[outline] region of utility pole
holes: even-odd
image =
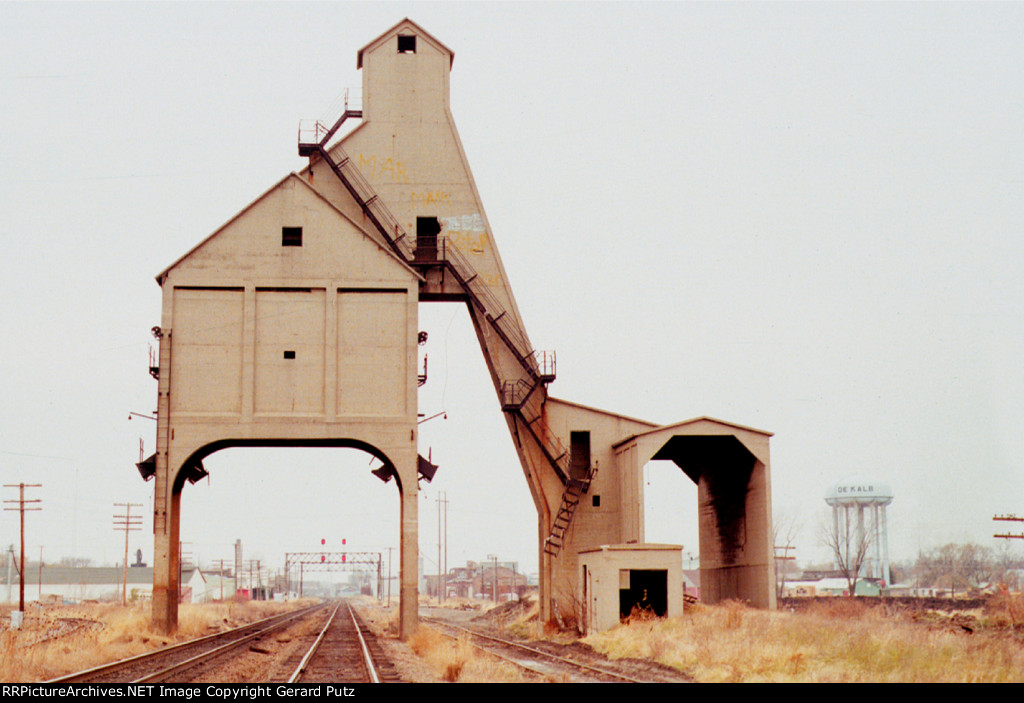
[[[126,595],[127,591],[127,584],[129,537],[129,532],[141,530],[142,516],[131,516],[130,507],[142,507],[141,504],[123,503],[114,503],[115,508],[119,507],[123,507],[125,511],[124,515],[114,515],[114,531],[123,529],[125,536],[125,545],[123,569],[123,582],[122,605],[126,605],[127,601]]]
[[[42,503],[40,499],[26,500],[24,496],[25,488],[39,488],[42,484],[5,484],[5,488],[19,488],[19,500],[6,500],[5,503],[19,503],[17,508],[11,507],[3,509],[11,511],[18,510],[20,514],[20,560],[19,575],[20,579],[19,592],[19,611],[23,613],[25,609],[24,600],[25,560],[25,511],[41,511],[41,506],[26,507],[26,504]]]
[[[488,558],[493,561],[492,588],[492,594],[495,605],[498,603],[498,575],[497,571],[498,567],[496,555],[488,555]]]
[[[388,547],[389,558],[388,577],[388,585],[387,589],[388,599],[388,607],[390,610],[391,604],[391,584],[392,574],[391,570],[392,564],[392,547]]]
[[[438,584],[438,593],[439,603],[443,602],[446,594],[446,579],[447,575],[446,558],[447,546],[446,542],[447,538],[446,520],[447,516],[447,501],[445,492],[439,492],[437,500],[438,504],[438,567],[439,571]],[[443,504],[444,518],[443,522],[444,528],[444,557],[442,560],[442,506]]]
[[[1024,523],[1024,517],[1019,517],[1012,514],[1008,514],[1006,515],[999,515],[992,517],[993,521],[1019,522]],[[995,534],[994,537],[1004,539],[1024,539],[1024,533],[1020,534],[1015,534],[1008,533],[1004,534]]]
[[[447,566],[447,511],[448,503],[445,491],[444,508],[444,581],[445,595],[447,598],[447,575],[448,571]]]
[[[795,550],[794,546],[788,545],[782,546],[778,545],[774,545],[775,554],[774,557],[776,567],[777,581],[776,586],[778,599],[784,597],[785,592],[786,572],[786,562],[795,561],[795,556],[789,556],[789,550]],[[779,555],[779,550],[782,550],[782,556]]]

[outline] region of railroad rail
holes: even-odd
[[[480,650],[533,674],[548,679],[560,677],[575,682],[660,683],[689,681],[688,677],[678,672],[650,673],[648,677],[641,678],[634,674],[629,674],[558,655],[543,649],[432,618],[420,618],[424,622],[428,622],[442,634],[453,639],[468,638],[468,643]]]
[[[376,683],[401,681],[397,673],[378,645],[375,636],[362,622],[348,602],[342,601],[336,604],[326,623],[288,680],[288,684],[330,682],[353,683]]]
[[[288,626],[299,620],[327,607],[328,603],[321,603],[310,607],[277,615],[236,628],[163,648],[151,652],[110,663],[48,681],[47,683],[132,683],[165,682],[180,679],[186,671],[205,666],[215,659],[251,642]]]

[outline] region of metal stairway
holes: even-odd
[[[577,479],[569,478],[566,482],[559,509],[554,520],[549,534],[544,543],[544,552],[554,556],[559,553],[565,540],[565,535],[571,523],[575,512],[584,494],[588,492],[589,488],[597,473],[597,466],[588,470],[588,473],[584,479]]]
[[[595,471],[582,481],[569,478],[569,455],[559,440],[550,432],[544,417],[543,408],[546,397],[546,384],[556,379],[556,362],[554,352],[533,350],[515,317],[509,314],[479,276],[463,253],[448,238],[442,238],[436,257],[428,260],[416,256],[416,242],[404,230],[339,143],[328,148],[328,142],[348,118],[362,116],[361,111],[348,109],[347,104],[344,113],[329,129],[321,123],[300,123],[298,145],[299,156],[317,157],[329,166],[394,252],[411,266],[422,268],[441,266],[452,273],[469,300],[487,322],[516,360],[518,372],[511,377],[500,379],[499,391],[502,410],[516,417],[534,439],[559,478],[566,486],[560,509],[545,545],[545,552],[557,554],[576,508],[578,497],[588,489]],[[553,545],[554,552],[548,552],[548,545]]]

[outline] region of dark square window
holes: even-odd
[[[416,36],[406,36],[398,35],[398,53],[416,53]]]
[[[600,507],[600,495],[593,495],[592,498],[592,503],[593,507]]]
[[[282,227],[282,246],[302,246],[302,227]]]
[[[283,358],[286,359],[295,359],[296,357],[296,352],[292,350],[287,350],[283,352]]]

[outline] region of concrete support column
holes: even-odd
[[[172,494],[167,506],[161,505],[156,506],[157,523],[163,523],[163,529],[156,528],[155,533],[152,608],[152,619],[157,628],[164,633],[171,633],[176,630],[178,622],[178,602],[180,547],[180,505],[181,493]],[[162,472],[158,471],[156,481],[168,480],[166,471]],[[166,490],[171,491],[172,487],[168,486]]]
[[[399,635],[402,640],[408,639],[418,628],[418,485],[416,478],[415,454],[413,454],[411,480],[403,480],[401,488],[401,540],[400,547],[401,577],[399,615]]]
[[[549,528],[545,511],[538,513],[538,554],[539,558],[538,627],[542,628],[544,624],[552,620],[554,615],[552,589],[552,579],[553,561],[552,556],[545,551],[545,545],[549,532]]]

